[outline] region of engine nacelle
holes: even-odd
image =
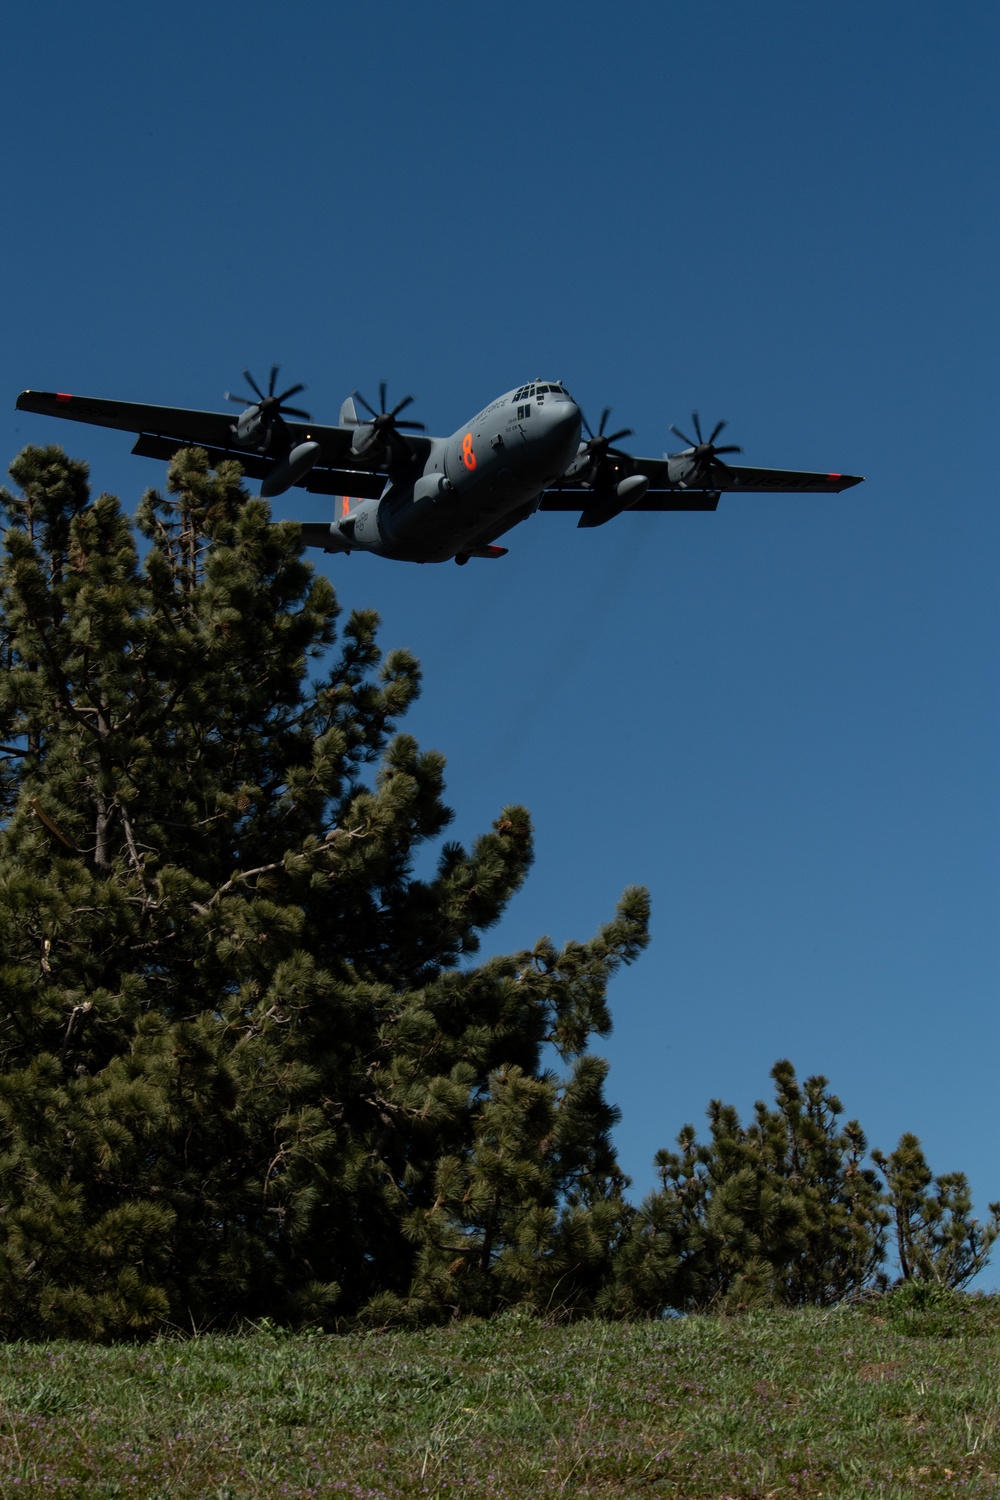
[[[277,464],[261,483],[261,496],[269,498],[282,493],[295,484],[312,468],[320,456],[321,448],[320,443],[313,441],[307,441],[293,447],[286,457]]]
[[[434,472],[423,476],[412,485],[386,494],[379,505],[379,523],[387,543],[391,546],[404,544],[420,533],[427,524],[436,508],[442,505],[453,492],[452,484],[443,473]]]
[[[258,406],[251,406],[242,413],[231,429],[238,443],[244,447],[250,447],[263,446],[268,433]]]

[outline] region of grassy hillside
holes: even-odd
[[[212,1500],[272,1497],[534,1496],[823,1497],[1000,1496],[1000,1299],[950,1297],[919,1311],[885,1299],[876,1309],[693,1318],[635,1326],[592,1324],[555,1328],[519,1316],[418,1333],[288,1337],[264,1329],[247,1336],[162,1340],[143,1346],[9,1345],[0,1350],[0,1498],[46,1494]]]

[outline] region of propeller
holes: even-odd
[[[581,413],[582,426],[587,435],[587,440],[582,446],[577,462],[583,461],[590,476],[590,485],[594,490],[600,487],[609,457],[622,459],[631,462],[631,456],[613,445],[620,440],[633,435],[633,430],[626,428],[607,435],[604,430],[611,412],[611,407],[605,407],[602,412],[597,433],[593,432],[585,416]]]
[[[225,399],[239,403],[245,407],[254,404],[258,406],[260,417],[267,426],[276,418],[290,416],[310,421],[310,414],[302,409],[285,405],[286,400],[307,388],[301,383],[294,385],[279,395],[275,395],[275,387],[280,366],[271,366],[267,395],[260,389],[249,370],[245,368],[241,373],[254,393],[252,397],[225,392]]]
[[[402,452],[408,460],[413,456],[410,446],[400,434],[403,429],[422,432],[426,430],[424,423],[410,420],[400,420],[399,414],[412,404],[415,398],[411,395],[406,396],[390,410],[386,410],[387,383],[383,380],[379,386],[380,408],[377,412],[358,390],[352,393],[355,400],[369,413],[371,421],[362,425],[370,430],[362,437],[361,444],[354,451],[363,451],[377,444],[387,444],[397,453]]]
[[[682,453],[667,455],[671,458],[690,457],[694,459],[697,476],[704,481],[709,475],[713,467],[728,471],[729,466],[717,456],[724,453],[742,453],[742,448],[735,445],[717,446],[715,440],[727,424],[725,420],[719,420],[708,439],[703,438],[698,411],[693,411],[692,416],[693,423],[697,437],[697,442],[693,441],[671,423],[670,430],[688,446]]]

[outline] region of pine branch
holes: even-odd
[[[43,810],[37,797],[32,797],[30,801],[30,805],[37,816],[65,847],[75,854],[82,855],[83,851],[75,847],[65,836],[54,822]]]
[[[130,859],[134,869],[145,887],[145,865],[139,853],[133,834],[130,820],[123,806],[119,802],[118,806]]]

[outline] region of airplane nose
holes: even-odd
[[[559,400],[546,403],[544,418],[547,430],[553,443],[567,448],[571,456],[576,452],[580,439],[582,418],[579,408],[573,400]]]

